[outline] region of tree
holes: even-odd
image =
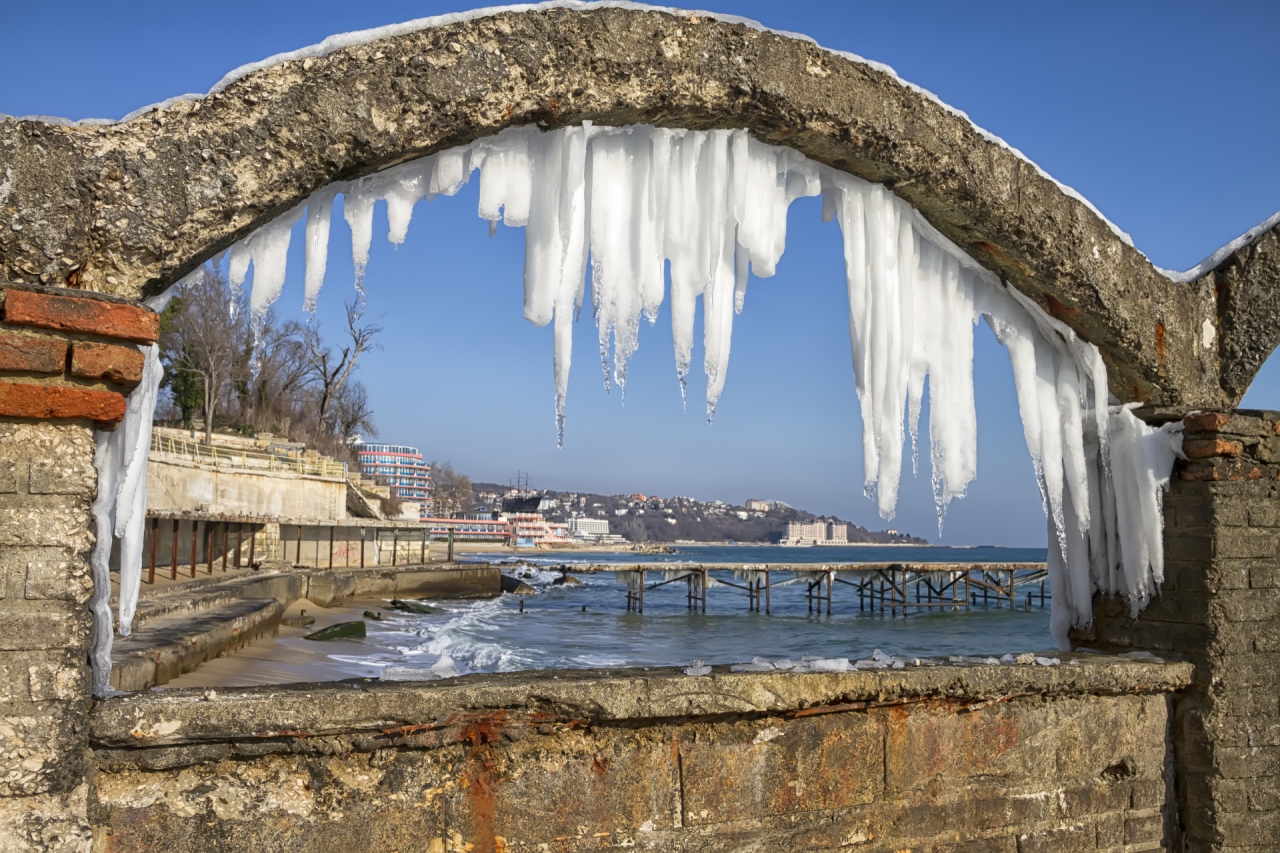
[[[377,435],[369,395],[355,375],[359,355],[375,347],[374,338],[382,329],[376,324],[363,322],[355,302],[347,306],[347,342],[335,352],[323,339],[318,324],[279,322],[270,308],[261,318],[255,341],[250,329],[246,297],[232,299],[229,286],[218,271],[206,271],[173,298],[161,318],[161,346],[166,372],[164,381],[169,393],[165,411],[180,410],[183,424],[189,427],[195,410],[205,411],[205,442],[211,441],[214,422],[219,417],[243,433],[271,432],[308,445],[338,459],[355,462],[349,441],[358,433]]]
[[[331,407],[331,418],[334,429],[334,438],[344,445],[349,445],[357,434],[377,435],[377,430],[372,420],[372,410],[366,389],[359,381],[353,380],[340,388]]]
[[[164,373],[160,386],[169,389],[170,404],[180,411],[182,424],[186,428],[190,428],[193,414],[201,407],[203,400],[203,387],[200,374],[183,367],[183,341],[178,324],[178,319],[187,304],[181,295],[175,295],[160,315],[160,357],[164,366]]]
[[[219,271],[206,271],[184,286],[171,316],[172,327],[167,344],[168,372],[174,374],[169,386],[176,405],[183,410],[184,422],[190,423],[191,404],[199,398],[204,420],[205,442],[211,444],[213,424],[223,393],[233,379],[233,370],[239,357],[249,345],[245,299],[233,300],[228,284]]]
[[[331,407],[354,369],[360,354],[377,346],[372,340],[383,328],[374,324],[358,325],[363,313],[356,300],[346,305],[346,313],[350,345],[342,347],[336,356],[323,341],[318,323],[310,325],[293,324],[301,341],[305,357],[310,368],[311,377],[318,385],[318,416],[321,424],[331,428]]]
[[[432,469],[432,495],[433,511],[436,516],[447,518],[458,512],[465,512],[471,509],[474,500],[471,480],[465,475],[454,471],[450,462],[441,464],[433,461],[431,465]]]

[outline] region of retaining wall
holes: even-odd
[[[152,454],[147,467],[148,510],[186,511],[196,507],[203,512],[223,514],[295,518],[338,519],[345,517],[347,484],[342,480],[303,475],[282,471],[273,472],[224,468],[181,460],[164,454]]]

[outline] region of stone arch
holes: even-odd
[[[639,8],[578,9],[543,7],[446,20],[307,58],[288,59],[248,72],[209,96],[156,106],[121,124],[67,126],[14,118],[0,121],[0,211],[12,226],[0,233],[0,276],[30,283],[65,284],[135,298],[160,291],[197,265],[333,181],[350,179],[517,125],[652,124],[693,128],[746,128],[761,141],[795,148],[814,160],[887,186],[918,209],[938,230],[1100,348],[1109,366],[1112,390],[1120,398],[1182,409],[1234,404],[1280,335],[1251,305],[1258,287],[1273,288],[1278,256],[1274,238],[1249,260],[1248,290],[1223,288],[1212,269],[1190,283],[1170,281],[1090,206],[963,116],[879,66],[822,49],[809,41],[715,18]]]

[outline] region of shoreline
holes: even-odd
[[[335,660],[332,655],[362,656],[368,654],[368,645],[341,640],[309,641],[303,639],[305,635],[339,622],[360,620],[365,610],[386,610],[387,601],[383,599],[352,599],[339,606],[323,607],[305,599],[298,599],[285,609],[284,617],[315,616],[315,623],[306,627],[293,627],[281,624],[276,635],[264,637],[241,647],[233,653],[206,661],[193,671],[185,673],[154,689],[206,688],[339,681],[352,678],[376,678],[381,668],[371,665]]]

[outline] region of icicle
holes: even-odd
[[[315,193],[306,204],[307,217],[305,236],[306,245],[305,262],[304,310],[314,315],[318,296],[323,284],[327,266],[328,245],[333,204],[342,187],[338,184],[332,184]]]
[[[351,231],[351,251],[355,277],[355,287],[363,303],[365,293],[363,283],[372,241],[374,208],[377,198],[369,191],[367,178],[356,182],[348,187],[344,194],[344,206],[343,215]]]
[[[1054,633],[1062,643],[1070,626],[1088,623],[1093,589],[1122,592],[1136,609],[1146,603],[1162,574],[1158,502],[1177,443],[1167,430],[1153,431],[1110,403],[1105,366],[1097,349],[976,263],[891,191],[810,161],[791,149],[767,146],[741,130],[685,131],[649,127],[605,128],[586,126],[544,133],[535,127],[519,128],[315,194],[307,208],[307,307],[311,309],[323,279],[331,202],[342,191],[359,289],[367,266],[376,201],[387,200],[390,242],[403,241],[417,200],[456,193],[474,168],[481,171],[479,215],[491,225],[526,226],[524,314],[538,326],[553,322],[555,411],[558,440],[563,441],[573,322],[581,306],[588,253],[592,260],[592,295],[606,389],[615,382],[625,391],[628,362],[639,346],[639,317],[655,320],[663,297],[664,264],[670,261],[672,327],[676,372],[684,398],[692,356],[697,299],[701,295],[708,418],[713,416],[726,381],[734,315],[744,307],[749,274],[770,277],[784,252],[790,202],[822,192],[822,220],[836,219],[843,235],[853,366],[863,425],[865,489],[888,519],[896,510],[907,418],[915,469],[925,391],[928,387],[931,478],[940,527],[950,501],[964,496],[977,468],[972,326],[983,316],[1009,352],[1023,428],[1046,512],[1055,598]],[[238,289],[253,263],[255,317],[278,296],[294,211],[231,249],[230,282]]]
[[[121,466],[123,473],[116,499],[114,535],[121,540],[120,565],[119,629],[122,636],[129,635],[139,592],[146,504],[146,471],[152,431],[152,421],[163,371],[159,359],[159,348],[155,344],[139,348],[144,354],[144,367],[140,383],[129,396],[124,424],[117,430],[121,434],[122,450]]]
[[[95,467],[99,478],[93,510],[96,538],[90,560],[95,584],[91,606],[95,619],[93,662],[93,687],[95,695],[103,695],[109,691],[112,637],[112,617],[109,605],[111,587],[110,559],[114,537],[120,540],[119,632],[128,637],[139,594],[146,509],[146,470],[154,413],[162,373],[157,345],[138,347],[145,355],[142,381],[128,396],[124,423],[113,432],[99,432],[96,437]]]
[[[91,564],[94,586],[91,607],[94,617],[94,639],[92,652],[93,692],[95,696],[105,696],[110,690],[111,653],[113,642],[113,617],[110,606],[111,587],[110,558],[114,539],[116,495],[121,471],[120,461],[122,453],[121,432],[96,432],[95,466],[97,471],[97,491],[92,509],[95,526],[95,541],[91,555]]]
[[[1113,408],[1109,418],[1112,435],[1112,472],[1115,489],[1118,534],[1123,568],[1123,588],[1113,591],[1124,592],[1135,617],[1163,581],[1162,533],[1163,529],[1162,496],[1168,486],[1174,458],[1182,456],[1181,423],[1174,423],[1158,429],[1151,428],[1134,416],[1132,410],[1138,403]]]

